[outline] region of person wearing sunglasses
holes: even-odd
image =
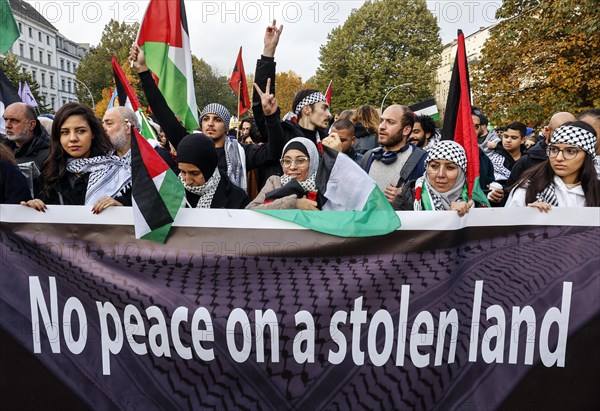
[[[574,121],[566,124],[556,129],[550,140],[547,150],[548,159],[524,173],[522,178],[510,194],[506,207],[536,207],[542,212],[548,212],[553,207],[600,207],[600,186],[594,166],[595,146],[597,138],[594,129],[586,123],[579,121]]]
[[[319,158],[317,148],[311,140],[303,137],[295,137],[286,144],[280,161],[283,171],[283,176],[271,176],[256,198],[245,208],[250,209],[296,209],[312,211],[318,210],[316,198],[317,191],[315,179],[318,167]]]

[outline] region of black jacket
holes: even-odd
[[[31,199],[30,191],[25,177],[20,170],[15,164],[5,161],[0,161],[0,204],[18,204],[22,201],[27,201]]]
[[[40,172],[43,170],[44,163],[48,157],[50,149],[50,137],[42,126],[38,126],[32,139],[20,147],[17,148],[16,144],[9,140],[5,140],[4,144],[11,148],[18,164],[34,161]]]
[[[183,125],[181,125],[167,103],[155,82],[150,71],[139,73],[141,84],[151,109],[158,123],[165,133],[168,140],[176,150],[180,141],[189,134]],[[269,165],[279,160],[285,142],[275,136],[267,144],[259,145],[240,143],[246,155],[246,170],[248,171],[265,165]],[[226,167],[226,161],[219,161],[220,169],[224,171],[222,166]],[[223,150],[217,152],[222,158],[226,154]]]
[[[223,170],[218,170],[221,175],[221,179],[211,202],[211,208],[243,209],[250,203],[250,199],[245,191],[233,184],[226,174]],[[186,198],[190,205],[195,208],[199,200],[200,196],[192,193],[186,190]]]
[[[90,173],[81,174],[80,177],[68,172],[50,188],[48,193],[42,192],[39,197],[43,201],[47,204],[58,205],[84,205]],[[125,206],[132,206],[131,193],[131,187],[121,196],[114,198]]]
[[[547,156],[546,152],[547,146],[545,140],[541,140],[533,146],[516,162],[511,170],[510,176],[505,185],[507,188],[512,186],[518,182],[522,174],[527,170],[547,160]]]

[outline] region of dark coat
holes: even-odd
[[[38,126],[32,139],[20,147],[17,148],[16,144],[9,140],[5,140],[4,144],[8,146],[12,151],[18,164],[34,161],[40,172],[43,170],[44,163],[48,157],[50,149],[50,137],[42,126]]]
[[[22,201],[27,201],[31,199],[30,190],[26,178],[20,170],[15,164],[5,161],[0,161],[0,204],[18,204]]]
[[[226,174],[226,173],[219,169],[221,177],[220,181],[211,203],[211,208],[243,209],[250,203],[250,199],[245,191],[233,184]],[[186,199],[194,209],[197,206],[200,196],[192,193],[186,190]]]
[[[50,188],[47,194],[45,191],[40,194],[39,198],[47,204],[58,205],[84,205],[89,177],[89,173],[82,174],[78,176],[68,172]],[[125,206],[132,206],[131,193],[131,187],[122,195],[114,198]]]

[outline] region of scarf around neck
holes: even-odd
[[[93,205],[102,198],[107,197],[117,197],[124,194],[131,186],[131,151],[128,151],[123,158],[113,154],[88,158],[68,159],[66,168],[68,172],[76,174],[90,173],[86,192],[85,205]]]
[[[188,186],[185,182],[180,173],[180,179],[185,189],[186,190],[193,194],[200,196],[196,208],[211,208],[212,201],[215,193],[221,180],[221,176],[219,170],[215,169],[214,173],[208,181],[204,185],[200,186]]]
[[[418,179],[415,184],[415,193],[414,210],[421,211],[421,210],[434,211],[439,211],[450,210],[450,204],[453,202],[466,202],[467,194],[466,180],[464,172],[461,170],[457,179],[453,187],[448,192],[440,193],[432,187],[426,174]]]

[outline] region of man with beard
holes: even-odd
[[[117,155],[122,158],[130,157],[131,139],[131,127],[133,126],[139,131],[141,128],[134,112],[131,108],[122,106],[112,108],[107,110],[102,120],[102,125],[115,149]],[[170,168],[178,175],[177,166],[169,152],[161,147],[157,141],[153,145],[156,151]]]
[[[41,187],[41,174],[44,163],[48,157],[50,149],[50,144],[48,135],[37,119],[34,108],[24,103],[17,102],[10,105],[5,109],[4,118],[6,125],[6,132],[7,138],[4,142],[11,150],[17,162],[27,178],[30,188],[33,188],[32,197],[35,197]]]
[[[431,116],[425,115],[418,115],[415,120],[412,132],[409,138],[409,142],[422,149],[428,150],[439,140],[439,136],[436,131],[435,122]]]
[[[361,167],[374,179],[378,186],[384,193],[390,203],[394,206],[394,202],[400,194],[401,188],[405,182],[421,177],[425,171],[424,163],[427,155],[426,151],[407,142],[411,134],[415,119],[414,114],[408,107],[399,105],[392,105],[385,110],[381,117],[379,128],[378,142],[381,146],[366,152],[361,162]]]

